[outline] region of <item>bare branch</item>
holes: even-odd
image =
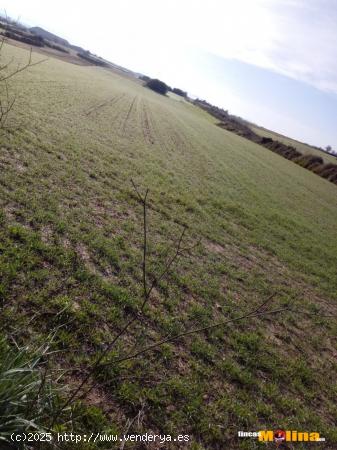
[[[47,61],[47,59],[36,61],[38,62],[32,62],[32,54],[33,52],[31,47],[30,49],[29,58],[27,63],[22,66],[20,66],[18,65],[16,69],[10,73],[5,76],[1,78],[0,77],[0,82],[3,82],[17,75],[27,69],[40,64],[46,61]]]
[[[237,317],[219,322],[206,326],[194,328],[180,333],[173,336],[168,336],[146,347],[132,353],[127,354],[119,358],[114,358],[109,361],[104,361],[121,337],[126,334],[129,329],[136,321],[141,319],[144,313],[145,308],[150,299],[153,290],[167,275],[175,261],[184,253],[194,248],[200,243],[200,239],[195,245],[188,247],[182,246],[186,231],[186,227],[183,228],[176,245],[174,253],[165,264],[163,269],[157,277],[156,277],[148,287],[147,270],[147,257],[148,241],[147,236],[148,232],[147,225],[147,200],[149,191],[148,188],[143,196],[133,180],[131,180],[136,195],[142,206],[143,216],[143,243],[142,266],[142,302],[140,307],[126,323],[113,339],[102,351],[86,372],[84,378],[76,389],[72,392],[54,415],[52,419],[51,428],[53,427],[60,414],[78,398],[82,398],[90,393],[90,391],[96,386],[97,381],[93,380],[93,376],[101,371],[105,367],[118,364],[138,357],[167,343],[175,341],[183,337],[211,330],[220,327],[224,327],[231,323],[241,321],[249,318],[273,315],[288,311],[292,311],[290,307],[271,309],[266,308],[270,303],[277,293],[274,293],[256,307],[245,313]]]
[[[93,364],[80,384],[72,393],[54,416],[51,427],[54,425],[55,421],[61,412],[73,402],[79,395],[83,389],[89,382],[95,372],[103,367],[102,362],[113,348],[117,342],[128,330],[136,321],[140,319],[149,300],[153,289],[167,274],[173,264],[180,254],[181,250],[181,245],[186,231],[186,227],[184,227],[179,239],[176,250],[173,256],[169,259],[160,275],[152,283],[149,290],[147,286],[147,248],[148,244],[147,239],[147,200],[149,189],[146,189],[145,194],[141,195],[140,191],[133,180],[131,180],[134,190],[143,207],[143,256],[142,260],[143,300],[139,310],[124,326],[111,342],[106,347],[101,353]],[[89,388],[81,396],[87,395],[96,386],[94,381]]]
[[[12,79],[14,77],[27,69],[40,64],[46,60],[40,60],[36,62],[32,62],[32,48],[30,48],[29,56],[27,62],[21,66],[19,65],[15,68],[11,70],[14,61],[13,58],[3,65],[0,66],[0,109],[0,130],[8,129],[7,122],[11,112],[15,104],[16,100],[16,95],[10,95],[8,84],[8,80]],[[3,37],[0,42],[0,57],[6,39]]]
[[[3,66],[0,66],[0,71],[5,70],[14,62],[14,58],[13,57],[10,61]],[[0,52],[1,54],[1,50],[4,42],[4,39],[3,39],[0,46]]]
[[[263,307],[267,305],[274,297],[277,293],[274,293],[270,296],[256,308],[243,315],[233,319],[231,319],[207,326],[185,331],[174,336],[167,337],[131,355],[117,359],[111,361],[104,364],[106,366],[119,363],[128,360],[133,359],[166,343],[174,341],[182,337],[203,332],[223,326],[224,326],[230,323],[239,321],[248,318],[255,317],[263,315],[268,315],[285,311],[289,311],[291,308],[283,308],[272,310],[262,311]]]
[[[61,412],[72,403],[85,386],[88,384],[92,376],[99,367],[101,367],[101,363],[108,354],[114,347],[116,343],[127,331],[132,324],[137,321],[144,310],[147,302],[150,297],[147,288],[147,274],[146,272],[147,268],[146,264],[147,256],[147,198],[149,189],[147,189],[144,196],[141,195],[135,183],[131,180],[136,193],[143,206],[143,259],[142,263],[143,283],[143,301],[139,313],[134,314],[132,318],[128,320],[124,326],[111,342],[106,347],[97,358],[80,384],[68,398],[54,416],[51,427],[54,425],[55,421]],[[85,393],[86,396],[93,388],[96,384],[92,384]]]
[[[143,198],[139,192],[137,187],[132,178],[131,181],[131,182],[136,193],[141,203],[142,202],[143,204]]]
[[[178,242],[176,250],[174,254],[169,261],[168,261],[159,277],[155,278],[151,285],[149,290],[148,292],[148,296],[149,298],[151,294],[153,289],[165,278],[173,264],[177,259],[180,255],[181,249],[181,245],[186,231],[186,227],[184,227],[180,236]]]

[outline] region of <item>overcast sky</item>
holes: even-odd
[[[162,79],[169,84],[183,88],[193,95],[199,96],[261,125],[310,143],[322,146],[331,145],[337,150],[337,0],[109,0],[86,1],[2,0],[2,6],[9,16],[17,18],[30,25],[38,25],[114,62],[136,71]]]

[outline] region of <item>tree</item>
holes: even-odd
[[[146,82],[145,86],[146,86],[156,92],[163,95],[166,95],[169,89],[169,87],[163,81],[156,79],[150,79],[150,80]]]
[[[329,145],[327,146],[326,147],[326,151],[329,153],[333,152],[332,151],[332,147]]]
[[[148,76],[146,75],[143,75],[139,76],[139,80],[140,79],[143,81],[147,82],[151,80],[152,79]]]
[[[173,93],[177,94],[178,95],[183,97],[187,97],[187,92],[184,91],[178,88],[173,88]]]

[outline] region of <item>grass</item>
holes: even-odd
[[[275,303],[294,306],[299,312],[241,322],[169,343],[138,359],[107,367],[97,378],[98,386],[82,405],[77,430],[124,432],[127,422],[144,410],[143,422],[135,422],[130,432],[155,432],[192,435],[188,449],[257,448],[259,443],[236,438],[238,431],[281,427],[321,432],[331,446],[336,445],[336,365],[334,358],[337,332],[336,321],[324,315],[336,314],[337,212],[337,186],[263,148],[215,126],[209,115],[184,101],[158,95],[130,79],[101,68],[76,66],[52,58],[17,77],[13,87],[19,94],[14,120],[22,128],[1,135],[0,176],[1,238],[0,250],[2,329],[8,334],[19,328],[19,343],[44,342],[50,330],[61,325],[51,348],[56,351],[51,362],[56,368],[73,369],[65,379],[69,390],[79,381],[99,350],[111,340],[141,302],[141,209],[129,180],[150,189],[150,248],[149,272],[157,272],[183,224],[188,225],[188,244],[201,239],[201,245],[172,268],[169,278],[158,285],[142,320],[113,351],[113,357],[190,327],[236,316],[256,305],[273,292],[277,292]],[[24,60],[28,54],[22,49],[6,46],[6,56]]]
[[[38,348],[33,351],[27,346],[15,350],[10,347],[3,336],[0,336],[0,445],[4,443],[11,444],[11,433],[23,433],[28,431],[32,431],[42,433],[46,433],[46,429],[41,425],[46,419],[53,409],[58,395],[51,385],[49,377],[45,378],[43,369],[41,369],[41,362],[47,353],[47,348]]]

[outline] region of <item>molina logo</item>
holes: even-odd
[[[274,432],[274,440],[278,447],[282,442],[284,442],[286,439],[286,432],[282,430],[277,430],[275,431]]]
[[[289,431],[279,430],[274,431],[270,430],[263,430],[258,432],[258,437],[259,441],[268,442],[276,442],[277,446],[284,442],[316,442],[325,441],[325,438],[321,438],[319,432],[301,432],[293,430]]]

